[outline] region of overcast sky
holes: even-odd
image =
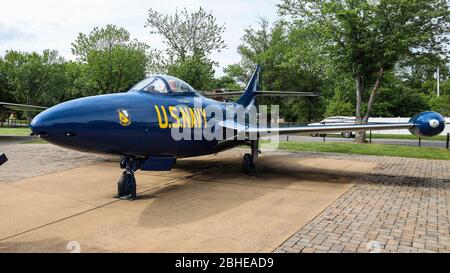
[[[180,9],[185,7],[189,10],[195,10],[200,6],[213,13],[219,24],[225,24],[226,32],[223,36],[228,48],[220,53],[213,54],[212,58],[219,63],[221,68],[216,69],[216,74],[222,75],[222,68],[229,64],[238,62],[240,58],[236,51],[245,28],[256,26],[259,18],[264,17],[273,22],[277,18],[275,5],[280,1],[276,0],[183,0],[41,0],[37,1],[29,0],[12,0],[1,3],[0,28],[0,54],[3,55],[6,50],[11,49],[26,51],[41,51],[45,49],[57,49],[62,56],[68,59],[75,59],[71,53],[71,44],[76,38],[79,32],[88,33],[96,26],[102,27],[108,24],[114,24],[125,28],[130,32],[132,37],[144,42],[155,48],[163,49],[163,45],[158,35],[150,35],[144,26],[146,21],[148,9],[151,7],[163,13],[173,13],[176,8]]]

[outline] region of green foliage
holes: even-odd
[[[0,55],[0,101],[10,101],[12,98],[11,90],[11,86],[9,85],[7,77],[5,64],[2,57]]]
[[[124,29],[108,24],[105,28],[96,28],[88,35],[80,33],[77,39],[72,45],[72,51],[77,56],[78,62],[67,61],[60,57],[56,51],[46,50],[41,54],[35,52],[27,53],[12,51],[7,51],[4,57],[0,59],[0,99],[18,103],[51,106],[60,102],[85,96],[94,95],[110,92],[126,91],[133,85],[144,78],[148,63],[149,55],[146,51],[147,46],[135,40],[131,40],[128,32]]]
[[[333,98],[328,100],[327,102],[325,116],[329,117],[330,116],[353,116],[354,114],[354,107],[340,90],[337,90],[337,91],[333,97]]]
[[[179,78],[187,82],[193,87],[198,90],[208,90],[213,87],[214,77],[214,71],[212,67],[213,63],[209,61],[204,57],[195,55],[193,56],[187,57],[183,60],[179,60],[176,62],[168,66],[167,71],[168,74]]]
[[[449,38],[442,35],[448,31],[450,19],[448,15],[448,3],[444,0],[422,0],[408,1],[386,0],[381,1],[377,4],[373,4],[368,1],[340,0],[334,1],[320,0],[284,0],[278,5],[280,14],[292,16],[296,20],[309,27],[313,28],[320,33],[322,39],[318,42],[324,42],[328,45],[324,48],[338,66],[356,76],[363,75],[369,76],[378,71],[381,66],[389,70],[404,56],[419,55],[427,50],[434,52],[446,52],[445,45]]]
[[[257,63],[262,65],[262,90],[284,91],[304,91],[316,92],[320,90],[321,86],[321,81],[317,72],[316,67],[306,64],[295,56],[301,51],[294,46],[299,43],[300,36],[292,35],[291,30],[287,26],[285,22],[278,22],[271,28],[267,20],[261,19],[258,29],[250,28],[245,30],[245,33],[242,39],[242,43],[238,48],[238,52],[242,58],[240,63],[228,66],[225,70],[228,76],[241,84],[246,83],[250,77]],[[292,121],[308,122],[323,118],[324,106],[321,98],[261,98],[257,100],[259,104],[276,104],[280,105],[280,113],[286,120]],[[302,51],[303,55],[308,55],[308,53]],[[296,54],[291,53],[296,49]]]
[[[411,1],[383,0],[375,2],[359,0],[284,0],[278,5],[280,15],[290,15],[296,27],[308,29],[318,34],[316,41],[316,47],[322,51],[321,55],[326,56],[329,63],[338,70],[350,75],[355,79],[356,101],[355,113],[357,123],[367,123],[376,97],[384,77],[384,73],[393,70],[400,60],[408,56],[413,57],[428,53],[448,55],[448,31],[450,24],[449,5],[447,0],[417,0]],[[357,142],[364,142],[364,132],[357,137]]]
[[[69,87],[68,85],[64,94],[65,95],[61,100],[64,101],[77,98],[86,96],[95,95],[96,86],[89,75],[88,64],[70,61],[66,63],[66,70],[65,72],[70,82]]]
[[[429,100],[429,104],[431,109],[440,113],[445,116],[450,116],[450,95],[445,94],[447,95],[442,95],[439,97],[435,96],[431,96]]]
[[[96,27],[91,31],[89,35],[84,34],[80,32],[76,40],[72,45],[72,53],[77,56],[80,61],[87,62],[88,56],[91,52],[100,51],[112,51],[116,47],[126,47],[130,40],[130,33],[123,28],[116,27],[118,26],[108,24],[105,28],[100,29]]]
[[[326,108],[325,117],[340,115],[345,116],[355,116],[355,109],[354,82],[351,76],[331,67],[327,67],[327,68],[324,72],[323,78],[322,91],[323,96],[326,98]]]
[[[8,51],[4,57],[3,66],[3,71],[6,75],[6,80],[11,88],[11,94],[14,100],[19,103],[43,105],[52,105],[57,102],[63,94],[64,90],[68,83],[64,71],[65,66],[63,58],[59,56],[56,51],[45,50],[41,55],[35,52],[29,53],[25,53],[14,51]]]
[[[215,89],[224,89],[230,91],[238,91],[242,90],[243,87],[238,84],[234,79],[234,78],[228,75],[224,75],[224,76],[214,80],[212,88]]]
[[[384,88],[380,89],[378,102],[374,106],[372,113],[372,116],[378,116],[391,117],[393,116],[410,117],[418,113],[423,111],[430,110],[426,98],[415,92],[409,88],[404,86],[400,86],[394,89]]]
[[[436,80],[435,75],[438,66],[440,69],[441,80],[445,80],[441,83],[441,88],[444,93],[450,94],[450,88],[445,83],[446,78],[448,80],[450,76],[448,62],[445,58],[437,53],[427,53],[419,56],[409,57],[399,61],[397,70],[396,71],[397,75],[409,86],[417,90],[422,93],[428,94],[436,92]]]
[[[83,94],[95,95],[105,93],[125,91],[144,78],[148,62],[148,56],[146,53],[147,45],[136,40],[131,40],[129,32],[122,28],[112,25],[108,25],[104,28],[96,28],[88,35],[81,33],[72,45],[72,53],[77,56],[80,63],[87,65],[77,72],[78,74],[87,73],[82,76],[92,90],[83,90]]]

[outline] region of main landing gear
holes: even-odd
[[[137,164],[138,162],[134,159],[130,157],[124,157],[120,164],[121,168],[126,168],[118,182],[118,192],[115,198],[123,199],[128,200],[132,200],[137,199],[136,188],[136,180],[133,173],[137,170]]]
[[[244,155],[243,160],[243,167],[244,173],[255,176],[257,175],[256,168],[256,163],[258,156],[259,151],[258,146],[259,146],[259,142],[257,139],[256,141],[252,141],[250,142],[251,150],[251,154],[247,153]]]

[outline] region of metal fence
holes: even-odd
[[[0,121],[0,127],[10,127],[14,128],[21,127],[28,127],[29,125],[27,121],[27,120],[9,119],[8,119],[4,121]]]

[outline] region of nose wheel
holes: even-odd
[[[114,197],[117,198],[127,200],[132,200],[137,199],[136,188],[136,180],[134,176],[134,171],[136,170],[135,165],[136,167],[135,161],[131,158],[124,158],[121,163],[121,167],[125,167],[125,170],[122,175],[118,182],[118,192],[116,196]]]

